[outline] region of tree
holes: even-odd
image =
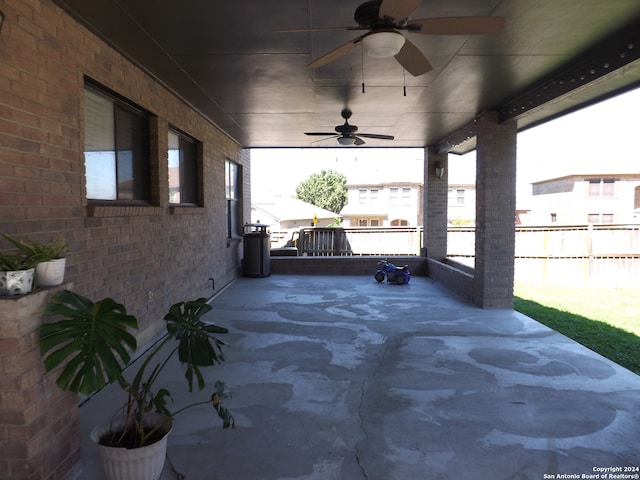
[[[307,180],[300,182],[296,188],[296,197],[298,199],[335,213],[339,213],[347,202],[347,197],[346,176],[340,173],[332,170],[322,170],[320,174],[312,174]]]

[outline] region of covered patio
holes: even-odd
[[[213,299],[209,320],[229,328],[226,364],[208,369],[208,389],[218,378],[226,382],[234,396],[225,403],[235,416],[237,428],[225,431],[210,404],[180,413],[169,440],[168,457],[162,479],[179,479],[170,464],[188,479],[249,479],[348,480],[466,479],[637,478],[640,456],[637,447],[639,377],[571,340],[510,309],[482,309],[469,304],[429,278],[417,275],[405,286],[376,283],[372,275],[276,275],[259,279],[240,278]],[[119,392],[107,388],[80,408],[83,467],[82,479],[102,480],[96,446],[90,443],[88,432],[96,423],[107,420]],[[174,406],[209,397],[209,390],[185,399],[184,377],[176,364],[168,385],[175,397]]]
[[[124,304],[139,319],[138,346],[160,335],[165,309],[182,299],[214,296],[215,320],[231,328],[229,362],[210,375],[228,380],[238,429],[222,433],[211,409],[176,424],[169,448],[174,464],[191,479],[325,478],[544,478],[544,474],[595,474],[594,467],[637,467],[637,377],[513,311],[516,138],[520,131],[640,85],[640,2],[631,0],[580,2],[492,0],[458,2],[405,0],[305,0],[194,1],[184,5],[168,0],[4,0],[0,6],[0,196],[0,232],[46,241],[62,235],[71,245],[64,286],[95,300],[109,296]],[[417,276],[406,288],[375,283],[370,275],[305,276],[294,273],[253,280],[242,278],[243,225],[250,219],[251,148],[332,146],[347,107],[370,147],[416,147],[424,149],[424,249],[420,257],[428,277]],[[100,479],[93,450],[79,449],[89,422],[106,418],[109,389],[81,408],[83,430],[78,437],[77,397],[59,390],[44,371],[36,340],[42,314],[52,290],[41,289],[26,296],[0,300],[0,479],[18,480]],[[472,273],[447,263],[448,155],[477,150],[475,267]],[[407,46],[392,57],[378,58],[365,53],[364,38],[385,31],[398,29]],[[190,160],[182,186],[189,195],[177,200],[170,186],[176,135]],[[87,188],[91,166],[85,157],[103,152],[111,159],[105,163],[107,194]],[[321,66],[316,63],[336,51],[344,54]],[[407,57],[432,68],[416,72]],[[497,20],[503,27],[482,32]],[[329,131],[332,139],[314,142]]]

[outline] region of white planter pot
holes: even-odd
[[[39,286],[45,287],[61,285],[64,280],[66,261],[65,257],[60,259],[55,259],[50,261],[39,263],[36,267],[36,284]]]
[[[6,296],[26,294],[32,292],[33,285],[34,273],[35,269],[33,268],[27,270],[11,271],[0,271],[0,295]]]
[[[147,446],[131,449],[103,446],[98,443],[102,435],[121,426],[123,422],[114,422],[110,424],[98,425],[91,431],[91,439],[98,447],[105,476],[107,480],[158,480],[161,476],[165,461],[167,441],[171,426],[167,430],[165,435],[157,442]],[[149,421],[145,420],[145,425],[153,425],[153,420],[150,415]]]

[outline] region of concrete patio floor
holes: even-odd
[[[640,478],[640,377],[513,310],[483,310],[467,304],[427,277],[414,277],[408,285],[377,284],[372,276],[273,275],[267,278],[237,280],[211,302],[214,308],[206,318],[230,329],[225,364],[208,369],[209,389],[187,396],[182,370],[172,364],[168,385],[178,405],[210,397],[214,380],[224,380],[234,396],[224,402],[235,416],[237,428],[224,430],[210,404],[179,414],[168,443],[168,456],[175,469],[191,480],[293,480],[536,479],[555,478]],[[103,480],[96,448],[88,438],[91,427],[108,419],[121,395],[110,386],[81,407],[84,472],[80,479]],[[162,480],[179,478],[166,462]]]

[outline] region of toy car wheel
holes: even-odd
[[[402,285],[406,283],[405,277],[402,275],[396,275],[396,276],[395,280],[398,285]]]
[[[382,273],[378,272],[379,273],[376,273],[374,277],[377,282],[383,282],[385,277],[384,276]]]

